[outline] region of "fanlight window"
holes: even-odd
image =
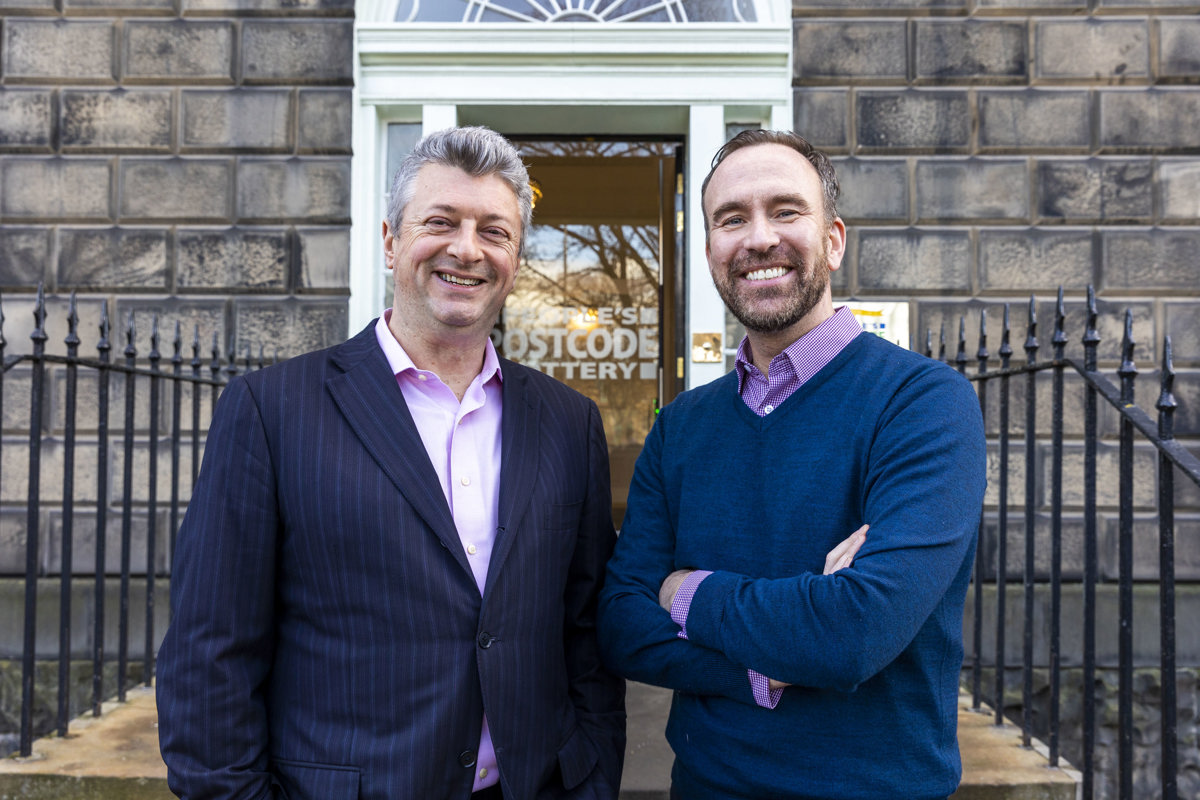
[[[754,0],[400,0],[395,19],[399,22],[433,22],[492,23],[513,22],[536,23],[616,23],[639,22],[669,23],[708,22],[756,22]]]

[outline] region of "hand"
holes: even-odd
[[[659,595],[659,602],[661,607],[668,611],[670,611],[673,600],[682,583],[694,570],[688,569],[676,571],[667,576],[660,588]]]
[[[823,574],[828,575],[850,566],[855,556],[865,541],[868,525],[863,525],[846,539],[834,547],[827,555]],[[785,688],[790,685],[773,679],[769,679],[769,688],[773,691]]]
[[[837,545],[827,554],[823,574],[828,575],[850,566],[855,556],[865,541],[866,535],[869,525],[863,525],[846,539]]]

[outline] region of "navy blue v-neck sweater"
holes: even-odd
[[[676,689],[666,734],[677,756],[673,779],[684,798],[802,798],[884,800],[944,797],[955,791],[961,772],[956,736],[958,678],[962,660],[962,616],[986,480],[985,442],[977,397],[970,383],[948,366],[861,334],[821,371],[766,417],[757,417],[738,396],[735,374],[683,394],[663,410],[636,465],[625,520],[601,598],[600,639],[607,665],[628,678]],[[685,641],[656,598],[665,575],[680,567],[712,570],[692,600]],[[825,553],[865,522],[872,527],[852,567],[823,577]],[[745,671],[749,668],[790,685],[775,710],[756,706]]]

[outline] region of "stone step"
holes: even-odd
[[[0,759],[0,800],[171,800],[166,783],[166,770],[158,751],[156,707],[152,688],[130,689],[125,703],[106,702],[101,718],[82,717],[73,721],[67,738],[49,737],[36,741],[30,759]],[[960,698],[959,735],[964,767],[963,783],[952,800],[1075,800],[1078,775],[1068,769],[1050,769],[1042,752],[1021,747],[1020,731],[1011,725],[993,726],[991,714],[970,711],[968,697]],[[629,738],[621,795],[622,800],[667,800],[672,754],[662,735],[672,695],[668,690],[632,683],[629,687]]]

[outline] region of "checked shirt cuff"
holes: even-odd
[[[670,615],[673,621],[680,626],[680,630],[677,634],[679,638],[687,639],[686,630],[686,621],[695,592],[703,579],[712,574],[711,571],[697,570],[688,575],[683,581],[676,592],[671,604]]]

